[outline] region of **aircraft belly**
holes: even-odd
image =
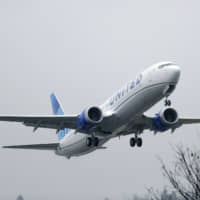
[[[141,89],[137,91],[126,99],[121,102],[115,107],[114,111],[116,114],[116,118],[111,120],[110,123],[110,127],[108,122],[108,126],[107,128],[111,130],[109,131],[115,132],[119,132],[115,130],[117,130],[125,124],[128,124],[128,122],[133,120],[139,116],[141,115],[164,97],[163,92],[167,86],[164,84],[154,86],[150,87]]]
[[[88,136],[82,134],[78,134],[77,137],[75,134],[71,141],[67,141],[67,143],[62,145],[61,149],[60,150],[60,155],[62,155],[68,157],[83,155],[91,152],[96,150],[99,147],[105,143],[108,139],[100,139],[99,146],[97,147],[88,147],[86,144],[86,139]],[[81,136],[80,138],[78,137]]]
[[[139,92],[131,97],[130,100],[127,101],[121,109],[119,109],[117,113],[120,117],[121,120],[122,118],[122,123],[125,123],[126,120],[132,119],[142,114],[147,110],[149,109],[162,98],[163,98],[163,90],[164,90],[166,86],[164,85],[157,85],[159,86],[150,87],[147,89],[142,89],[141,92]]]
[[[164,98],[164,93],[162,92],[164,92],[166,88],[166,84],[162,84],[164,85],[159,85],[152,87],[149,88],[144,94],[144,112],[151,108],[151,107],[163,98]]]
[[[88,148],[86,144],[86,139],[82,138],[80,138],[80,139],[73,142],[74,143],[67,144],[64,146],[63,147],[62,152],[63,150],[63,154],[72,156],[73,155],[81,152],[86,150]]]
[[[98,149],[98,148],[102,148],[100,147],[107,142],[110,138],[106,138],[108,139],[104,139],[100,140],[100,142],[98,146],[99,147],[89,147],[85,148],[81,151],[78,153],[76,153],[72,156],[81,156],[92,152]]]

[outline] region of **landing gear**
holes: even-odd
[[[130,146],[133,147],[135,146],[136,142],[135,138],[130,138]]]
[[[96,136],[93,140],[93,144],[96,148],[97,147],[99,143],[99,140]]]
[[[97,147],[99,144],[99,139],[97,137],[91,138],[93,137],[88,137],[86,140],[86,145],[89,147],[93,146]]]
[[[171,106],[171,101],[167,99],[165,101],[165,106]]]
[[[92,145],[92,138],[88,137],[86,140],[86,145],[89,147],[93,146]]]
[[[135,147],[136,144],[137,146],[138,147],[142,147],[142,143],[143,144],[142,138],[138,138],[136,137],[134,138],[130,138],[130,145],[131,147]]]
[[[143,138],[137,138],[137,145],[138,147],[142,147],[143,142],[142,139]]]

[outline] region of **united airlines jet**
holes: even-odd
[[[42,116],[17,116],[0,116],[0,121],[21,122],[26,126],[32,126],[34,132],[39,128],[44,128],[55,129],[58,136],[58,142],[54,143],[44,144],[18,145],[10,146],[3,146],[3,148],[15,148],[41,150],[53,150],[57,155],[64,156],[67,158],[83,155],[99,149],[105,149],[104,144],[112,138],[121,136],[132,135],[130,139],[130,147],[141,147],[143,143],[141,136],[144,130],[149,130],[155,133],[160,132],[164,132],[170,130],[173,132],[178,128],[185,124],[200,123],[200,119],[194,119],[180,118],[177,111],[171,106],[171,102],[168,97],[175,89],[180,77],[181,72],[180,67],[173,63],[169,62],[163,62],[154,65],[148,68],[134,79],[129,82],[100,106],[91,106],[83,110],[82,113],[72,116],[65,115],[61,105],[55,94],[51,94],[51,102],[54,115]],[[164,98],[165,106],[153,117],[144,116],[144,112]]]

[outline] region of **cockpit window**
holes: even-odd
[[[158,68],[161,69],[167,66],[175,65],[172,63],[164,63],[166,64],[159,65]]]

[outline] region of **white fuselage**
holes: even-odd
[[[105,129],[113,134],[99,136],[100,142],[99,147],[88,147],[86,144],[86,140],[88,135],[84,133],[78,133],[74,129],[64,137],[60,142],[59,148],[56,152],[56,154],[68,157],[77,156],[88,153],[95,150],[100,147],[111,138],[115,137],[126,128],[128,124],[141,115],[164,97],[168,97],[175,88],[180,76],[180,68],[174,64],[164,62],[166,63],[159,63],[150,67],[140,74],[133,80],[127,84],[117,92],[103,104],[99,106],[102,109],[104,117],[111,114],[114,116],[104,124]]]

